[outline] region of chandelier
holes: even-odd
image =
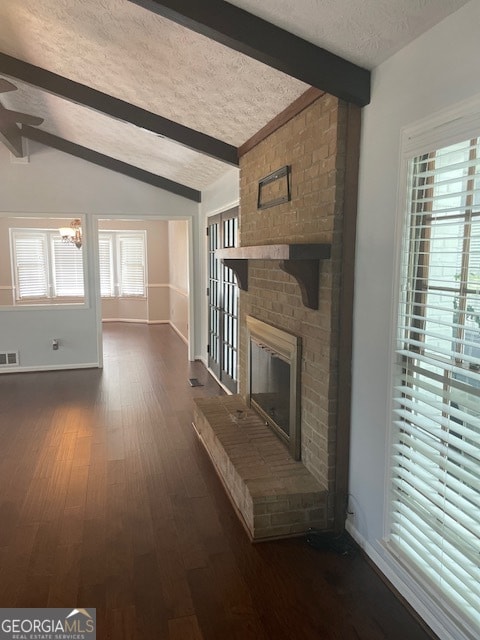
[[[79,250],[82,246],[82,238],[81,219],[75,219],[70,223],[70,227],[65,227],[59,228],[59,232],[61,236],[63,242],[69,244],[74,244]]]

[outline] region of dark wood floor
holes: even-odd
[[[430,637],[400,604],[361,557],[347,558],[311,548],[301,539],[250,545],[191,426],[193,397],[221,393],[200,364],[186,362],[186,347],[168,326],[105,325],[105,369],[6,375],[0,376],[0,607],[97,607],[98,640],[383,640],[425,640]],[[189,377],[198,377],[205,386],[192,389],[187,382]]]

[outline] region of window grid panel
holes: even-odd
[[[220,215],[209,224],[208,244],[209,288],[209,304],[210,308],[209,319],[209,362],[212,368],[218,367],[219,378],[233,391],[236,387],[237,370],[238,328],[238,290],[235,276],[232,270],[224,266],[220,260],[215,259],[214,249],[221,248],[235,247],[238,233],[238,217],[229,212],[225,215]]]
[[[220,344],[220,318],[219,297],[219,291],[220,283],[218,277],[219,272],[218,261],[215,256],[215,251],[218,247],[218,239],[219,225],[216,223],[209,226],[208,244],[209,256],[209,331],[208,337],[210,366],[214,363],[219,365],[221,361],[219,346]]]

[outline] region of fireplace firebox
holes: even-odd
[[[301,338],[247,315],[248,352],[249,356],[247,372],[248,392],[247,401],[251,406],[286,444],[294,460],[301,460],[300,408],[300,380]]]

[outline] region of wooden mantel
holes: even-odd
[[[321,260],[330,258],[331,250],[331,244],[275,244],[222,249],[216,250],[215,254],[224,264],[235,272],[239,288],[244,291],[248,291],[248,268],[249,260],[279,260],[281,269],[295,278],[300,286],[303,304],[307,307],[313,309],[318,309],[319,269]]]

